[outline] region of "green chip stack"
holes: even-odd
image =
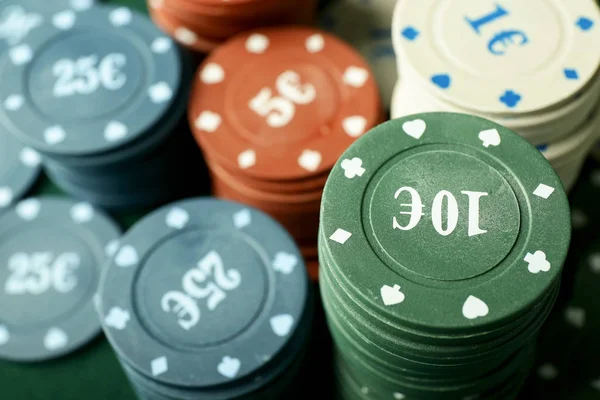
[[[536,335],[554,305],[571,234],[569,204],[560,180],[542,154],[515,133],[485,118],[453,113],[424,113],[388,121],[365,134],[342,155],[329,177],[322,200],[319,251],[321,270],[320,286],[328,322],[336,347],[336,367],[338,391],[343,399],[515,399],[534,362]]]

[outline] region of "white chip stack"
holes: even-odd
[[[430,111],[454,111],[481,116],[495,121],[515,131],[541,150],[560,176],[567,191],[575,183],[584,161],[600,134],[600,11],[594,0],[504,0],[499,2],[491,0],[403,0],[396,3],[392,26],[392,37],[397,59],[397,67],[400,77],[391,100],[391,117],[396,118],[415,113]]]

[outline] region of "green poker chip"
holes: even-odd
[[[327,320],[336,348],[337,386],[348,398],[393,399],[413,398],[426,399],[507,399],[516,398],[534,362],[533,344],[556,303],[561,286],[563,266],[570,244],[571,227],[569,203],[560,179],[540,152],[514,132],[489,120],[464,114],[448,113],[421,113],[383,123],[361,137],[341,156],[326,183],[322,201],[319,240],[320,288]]]

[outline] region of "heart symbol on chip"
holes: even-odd
[[[367,122],[366,118],[359,116],[350,116],[352,117],[345,118],[342,123],[344,130],[348,136],[354,138],[358,137],[364,133],[366,128]]]
[[[270,319],[270,324],[273,331],[277,336],[282,337],[288,335],[293,325],[294,320],[292,316],[288,314],[284,314],[275,316]]]
[[[47,350],[52,351],[58,350],[65,347],[68,342],[68,337],[65,332],[58,328],[51,328],[47,333],[44,339],[44,346]]]
[[[431,80],[434,84],[443,89],[446,89],[450,87],[451,83],[451,79],[449,75],[445,74],[438,74],[440,75],[436,75],[432,76]]]
[[[66,133],[61,126],[55,125],[57,126],[52,126],[47,128],[44,132],[44,138],[47,144],[51,145],[55,145],[63,142],[66,138]]]
[[[498,146],[501,142],[501,138],[499,132],[495,129],[488,129],[490,130],[485,130],[480,132],[478,136],[480,140],[481,140],[484,147],[494,146]]]
[[[23,220],[30,221],[36,218],[39,214],[41,207],[39,200],[35,199],[28,199],[19,203],[16,208],[17,213]]]
[[[311,172],[315,172],[318,168],[322,160],[322,156],[319,152],[311,150],[304,150],[301,155],[298,159],[298,164],[303,168]]]
[[[166,220],[166,224],[170,227],[176,229],[182,229],[189,221],[189,216],[188,212],[181,208],[177,207],[171,209],[167,215]]]
[[[471,295],[467,299],[464,304],[462,310],[464,316],[468,319],[473,319],[486,316],[489,312],[489,308],[488,308],[487,304],[480,299],[476,297]]]
[[[132,246],[126,245],[121,248],[118,252],[115,258],[115,262],[117,266],[122,267],[130,267],[137,264],[139,261],[139,257],[137,251]]]
[[[10,339],[10,334],[6,326],[2,325],[0,325],[0,346],[5,345]]]
[[[54,26],[59,29],[64,30],[68,30],[74,25],[76,18],[75,12],[68,10],[57,13],[53,16],[52,21]]]
[[[104,135],[105,139],[109,142],[114,142],[123,139],[128,134],[128,130],[126,126],[122,123],[117,121],[110,121],[106,126],[104,131]]]
[[[416,120],[408,121],[403,123],[402,128],[405,133],[410,136],[416,139],[420,139],[426,130],[426,122],[420,119]]]
[[[234,378],[238,373],[241,366],[241,363],[239,359],[233,358],[225,355],[220,363],[217,368],[219,373],[224,376],[228,378]]]

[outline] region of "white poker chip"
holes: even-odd
[[[394,43],[399,59],[417,73],[420,79],[441,98],[465,108],[483,113],[516,115],[540,111],[575,98],[597,73],[600,65],[600,53],[597,49],[600,42],[600,11],[593,0],[507,0],[500,2],[489,0],[402,0],[397,3],[392,29]]]

